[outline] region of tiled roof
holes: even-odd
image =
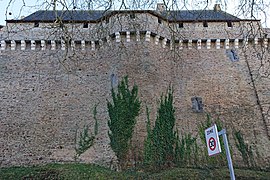
[[[172,21],[239,21],[242,20],[234,16],[223,11],[205,10],[190,10],[168,11],[160,13],[158,11],[146,10],[136,10],[132,11],[132,10],[127,11],[125,10],[116,11],[112,11],[90,10],[91,11],[85,10],[78,10],[62,11],[56,10],[58,11],[46,10],[40,10],[20,20],[20,21],[24,22],[39,21],[54,21],[59,18],[63,21],[98,21],[107,16],[111,16],[112,14],[125,13],[135,12],[136,13],[149,13],[167,20]]]
[[[58,11],[48,10],[40,10],[22,19],[24,21],[54,21],[58,18],[57,17],[64,21],[95,21],[103,17],[104,13],[104,11],[80,11],[76,10],[72,11],[62,11],[56,10]]]
[[[163,13],[163,16],[167,16],[169,20],[174,21],[239,21],[240,19],[234,16],[223,11],[205,10],[185,10],[181,11],[171,11]]]

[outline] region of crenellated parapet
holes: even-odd
[[[65,40],[61,39],[55,40],[1,40],[1,51],[8,50],[14,51],[17,50],[25,51],[26,50],[42,50],[40,51],[49,50],[53,51],[58,50],[66,51],[64,50],[79,50],[84,51],[88,49],[93,51],[97,49],[102,46],[109,45],[114,42],[116,43],[127,43],[142,42],[151,43],[162,46],[164,48],[168,48],[172,50],[176,48],[180,50],[185,48],[190,49],[228,49],[233,48],[237,49],[241,47],[245,47],[249,45],[256,45],[260,44],[267,49],[269,42],[269,38],[259,38],[231,39],[222,39],[224,38],[216,39],[182,39],[175,37],[173,37],[170,39],[158,34],[156,34],[150,31],[126,31],[124,32],[116,32],[106,37],[100,39],[94,40]]]

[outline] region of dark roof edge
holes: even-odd
[[[227,21],[233,22],[248,21],[261,21],[259,20],[245,19],[232,20],[228,19],[229,20],[169,20],[167,21],[171,23],[184,22],[205,22],[203,21],[212,22],[229,22]]]
[[[262,21],[259,19],[241,19],[241,21]]]
[[[107,18],[117,14],[123,14],[132,12],[135,13],[148,13],[161,18],[164,19],[166,19],[158,13],[152,10],[117,10],[115,11],[104,11],[103,13],[104,15],[100,18],[96,20],[74,20],[63,20],[63,22],[91,22],[96,23],[101,21]],[[29,20],[27,21],[23,19],[19,19],[21,20],[6,20],[7,23],[14,22],[38,22],[36,21],[38,20]],[[55,22],[50,20],[46,20],[44,21],[38,21],[39,22]],[[70,11],[72,11],[71,9]]]
[[[133,13],[148,13],[153,15],[163,20],[171,23],[182,22],[202,22],[206,20],[171,20],[153,10],[117,10],[115,11],[104,11],[104,16],[96,20],[63,20],[63,22],[67,22],[80,23],[85,22],[96,23],[100,22],[105,19],[114,15],[119,14],[123,14],[132,12]],[[36,20],[25,20],[23,19],[17,20],[11,19],[13,20],[4,20],[8,23],[18,23],[37,22],[41,22],[48,23],[53,22],[55,21],[49,20],[42,20],[44,21]],[[227,19],[229,20],[207,20],[207,22],[225,22],[229,21],[233,22],[248,21],[259,21],[261,20],[247,19],[238,19],[240,18],[233,20]]]

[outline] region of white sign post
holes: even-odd
[[[214,125],[213,126],[205,130],[206,144],[207,142],[208,155],[211,156],[218,154],[221,152],[221,148],[219,140],[219,138],[218,134],[217,127],[218,126]]]
[[[209,156],[212,156],[217,154],[221,152],[221,149],[219,140],[219,136],[222,135],[225,149],[228,163],[228,168],[229,166],[231,180],[235,180],[235,178],[234,171],[230,154],[227,137],[226,132],[226,130],[224,129],[219,132],[217,130],[217,126],[214,124],[213,126],[205,130],[205,134],[207,146]]]

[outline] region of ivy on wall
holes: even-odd
[[[240,152],[245,165],[249,167],[255,167],[256,165],[252,150],[251,146],[249,146],[246,142],[245,144],[244,138],[241,132],[242,131],[235,131],[234,134],[234,139],[236,143],[236,146],[239,152]]]
[[[110,130],[108,133],[110,140],[110,144],[118,159],[121,168],[124,169],[127,156],[129,150],[131,145],[130,144],[136,122],[136,118],[139,114],[141,103],[138,97],[138,86],[134,85],[131,90],[129,89],[128,78],[126,75],[121,81],[117,87],[117,93],[112,87],[111,91],[112,97],[112,102],[107,101],[107,106],[109,114],[108,126]]]
[[[84,126],[82,131],[80,132],[79,133],[79,137],[77,137],[75,139],[75,152],[76,152],[75,156],[75,160],[77,160],[81,154],[82,154],[90,148],[94,143],[95,137],[98,133],[98,123],[96,115],[97,115],[97,105],[95,105],[93,112],[95,122],[94,129],[94,135],[89,135],[89,125],[86,125]],[[77,142],[77,138],[79,138],[78,144]],[[77,132],[76,131],[76,136],[77,136]]]

